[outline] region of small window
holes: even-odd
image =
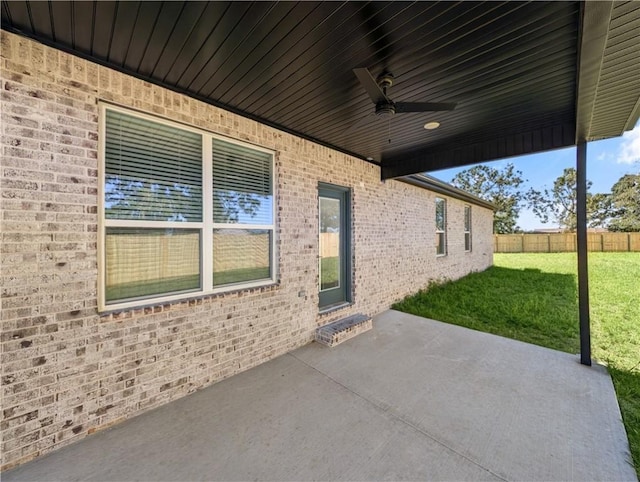
[[[102,197],[101,208],[100,309],[130,307],[149,302],[165,302],[191,296],[273,283],[275,279],[275,247],[273,152],[146,115],[132,113],[119,108],[103,106]]]
[[[439,256],[443,256],[447,254],[446,241],[446,200],[441,198],[436,198],[436,237],[436,254]]]
[[[472,249],[472,236],[471,232],[472,230],[471,206],[464,206],[464,233],[465,251],[469,253]]]

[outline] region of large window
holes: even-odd
[[[102,171],[100,285],[100,309],[127,307],[244,287],[257,286],[273,282],[275,278],[274,231],[273,152],[142,114],[135,114],[118,108],[102,106]]]
[[[446,255],[446,203],[445,199],[440,198],[436,198],[435,202],[436,238],[436,253],[438,256],[442,256]]]
[[[472,248],[471,223],[472,220],[471,215],[471,206],[465,204],[464,209],[464,235],[465,251],[470,252]]]

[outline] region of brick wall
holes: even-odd
[[[492,263],[491,211],[473,206],[473,253],[464,253],[463,202],[448,198],[448,257],[435,258],[435,194],[398,181],[381,182],[378,167],[208,105],[3,31],[1,39],[2,125],[1,207],[2,223],[1,279],[2,291],[2,386],[2,467],[9,468],[287,352],[312,340],[315,327],[355,312],[375,314],[434,279],[459,277],[470,271],[484,269]],[[278,285],[101,315],[97,313],[98,100],[112,102],[276,150],[277,208]],[[352,188],[353,268],[354,298],[351,306],[330,314],[318,315],[318,243],[317,186],[319,181]]]

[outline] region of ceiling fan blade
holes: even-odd
[[[357,68],[352,70],[353,71],[368,94],[373,102],[376,104],[381,103],[390,103],[389,99],[386,97],[384,93],[370,73],[367,68]]]
[[[395,102],[395,108],[397,113],[420,112],[447,111],[454,110],[457,104],[456,102]]]

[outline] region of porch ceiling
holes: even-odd
[[[227,109],[381,165],[383,178],[387,178],[574,145],[577,141],[616,136],[633,127],[640,114],[640,2],[328,2],[50,2],[2,1],[2,28],[20,34]],[[459,104],[453,112],[401,113],[389,118],[375,116],[373,105],[351,69],[367,66],[374,76],[388,69],[397,78],[388,93],[393,100],[409,102],[454,100]],[[440,129],[428,131],[422,128],[427,121],[440,121]]]

